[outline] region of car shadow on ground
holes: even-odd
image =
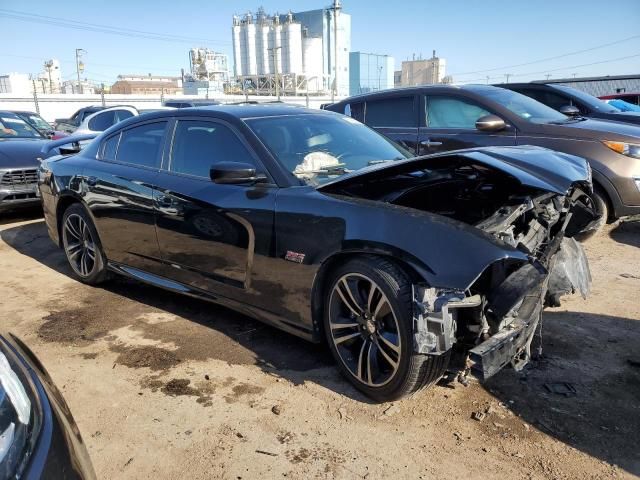
[[[640,248],[640,217],[634,217],[632,218],[624,219],[610,231],[610,237],[617,242]]]
[[[16,209],[0,213],[0,226],[23,221],[33,220],[38,218],[42,218],[43,214],[42,208],[37,205],[35,206],[23,207]]]
[[[517,415],[515,422],[523,420],[544,432],[588,454],[620,467],[635,475],[640,475],[640,356],[637,347],[640,343],[640,321],[612,316],[566,311],[545,311],[543,318],[543,355],[519,373],[511,370],[498,374],[484,383],[485,387]]]
[[[94,288],[82,285],[78,290],[78,295],[84,290],[91,292],[88,301],[92,304],[90,310],[97,316],[101,301],[106,309],[113,301],[112,296],[102,294],[106,292],[129,299],[139,305],[143,305],[184,318],[208,329],[197,334],[210,337],[208,346],[202,345],[207,339],[198,338],[198,343],[209,350],[206,354],[194,351],[193,345],[185,349],[184,358],[216,358],[235,364],[256,364],[272,375],[281,375],[296,384],[311,380],[339,393],[362,402],[370,402],[367,398],[354,389],[339,376],[334,369],[331,354],[325,346],[314,344],[219,305],[198,299],[170,292],[129,279],[117,276],[99,288]],[[61,249],[56,248],[48,236],[44,222],[35,222],[0,231],[0,238],[17,251],[70,278],[75,278]],[[163,340],[175,342],[188,341],[187,331],[181,339],[179,334],[170,332],[162,325],[155,325],[157,331],[165,328]],[[66,312],[75,317],[83,313],[76,310]],[[123,326],[116,321],[110,324],[115,328]],[[103,318],[97,321],[109,325],[108,321]],[[121,315],[129,314],[129,309]]]
[[[640,321],[610,316],[574,312],[546,311],[544,316],[543,356],[519,374],[508,368],[482,385],[518,417],[496,420],[500,423],[518,422],[511,427],[521,429],[523,421],[573,447],[636,474],[640,474],[640,454],[637,447],[640,442],[640,362],[637,347],[640,343]],[[84,314],[96,324],[104,324],[98,332],[105,336],[111,329],[128,325],[143,310],[167,312],[189,320],[188,325],[183,322],[160,323],[149,326],[145,332],[179,346],[178,352],[185,359],[218,359],[233,364],[254,364],[270,375],[280,376],[296,384],[311,382],[360,402],[370,402],[337,374],[328,350],[214,304],[167,292],[126,279],[117,279],[100,288],[80,287],[77,292],[88,292],[88,305],[83,313],[73,309],[60,311],[61,324]],[[0,236],[11,247],[56,271],[73,278],[63,253],[50,242],[43,222],[36,222],[3,230]],[[489,414],[483,428],[491,428],[492,418]],[[83,336],[92,330],[82,323]],[[179,332],[171,330],[171,324],[178,324]],[[114,318],[121,318],[121,323],[108,323]]]

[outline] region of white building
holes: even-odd
[[[31,95],[33,92],[33,83],[28,74],[14,73],[10,73],[5,75],[0,75],[0,93],[9,93],[22,96],[25,95]]]
[[[436,56],[436,52],[434,49],[432,58],[428,59],[415,59],[402,62],[401,77],[401,86],[410,86],[432,84],[443,83],[443,80],[446,75],[446,60]]]
[[[244,87],[258,90],[273,90],[277,73],[281,91],[288,93],[325,93],[334,89],[336,74],[338,95],[347,95],[349,88],[349,58],[351,31],[351,16],[341,12],[340,2],[335,0],[333,7],[317,10],[295,13],[268,15],[260,8],[255,16],[250,12],[242,16],[234,16],[232,30],[234,61],[234,74]]]

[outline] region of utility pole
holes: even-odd
[[[338,21],[338,14],[341,8],[340,0],[334,0],[334,3],[331,9],[333,11],[334,35],[334,63],[334,84],[332,90],[332,101],[333,103],[337,94],[338,86]]]
[[[486,83],[489,84],[490,76],[487,75],[486,78]]]
[[[77,78],[78,92],[82,94],[81,82],[80,78],[81,66],[82,64],[82,70],[84,70],[84,66],[81,62],[80,59],[82,54],[86,54],[87,52],[81,48],[77,48],[76,50],[75,48],[76,68]]]
[[[278,59],[277,50],[282,49],[281,45],[276,47],[268,48],[268,51],[272,52],[274,60],[275,83],[275,93],[278,101],[280,101],[279,77]]]
[[[545,75],[547,80],[549,80],[549,78],[553,75],[549,74],[547,74]]]
[[[39,114],[40,114],[38,99],[37,92],[36,83],[32,76],[33,95],[36,113]]]
[[[509,76],[510,78],[513,74],[506,73],[508,74],[504,74],[506,78],[506,83],[509,83]]]

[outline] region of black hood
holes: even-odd
[[[0,169],[13,168],[23,168],[36,167],[40,165],[39,159],[42,155],[41,150],[50,140],[25,138],[23,139],[0,139]]]
[[[411,170],[435,167],[448,157],[455,156],[461,156],[504,172],[519,181],[521,185],[564,195],[575,182],[591,182],[590,170],[586,161],[579,157],[535,146],[520,146],[516,147],[485,147],[454,151],[377,164],[342,176],[317,188],[321,191],[324,187],[350,183],[354,179],[360,182],[367,177],[371,179]]]

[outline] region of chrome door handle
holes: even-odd
[[[437,146],[441,146],[442,144],[442,142],[433,141],[427,140],[425,140],[420,142],[420,145],[426,147]]]

